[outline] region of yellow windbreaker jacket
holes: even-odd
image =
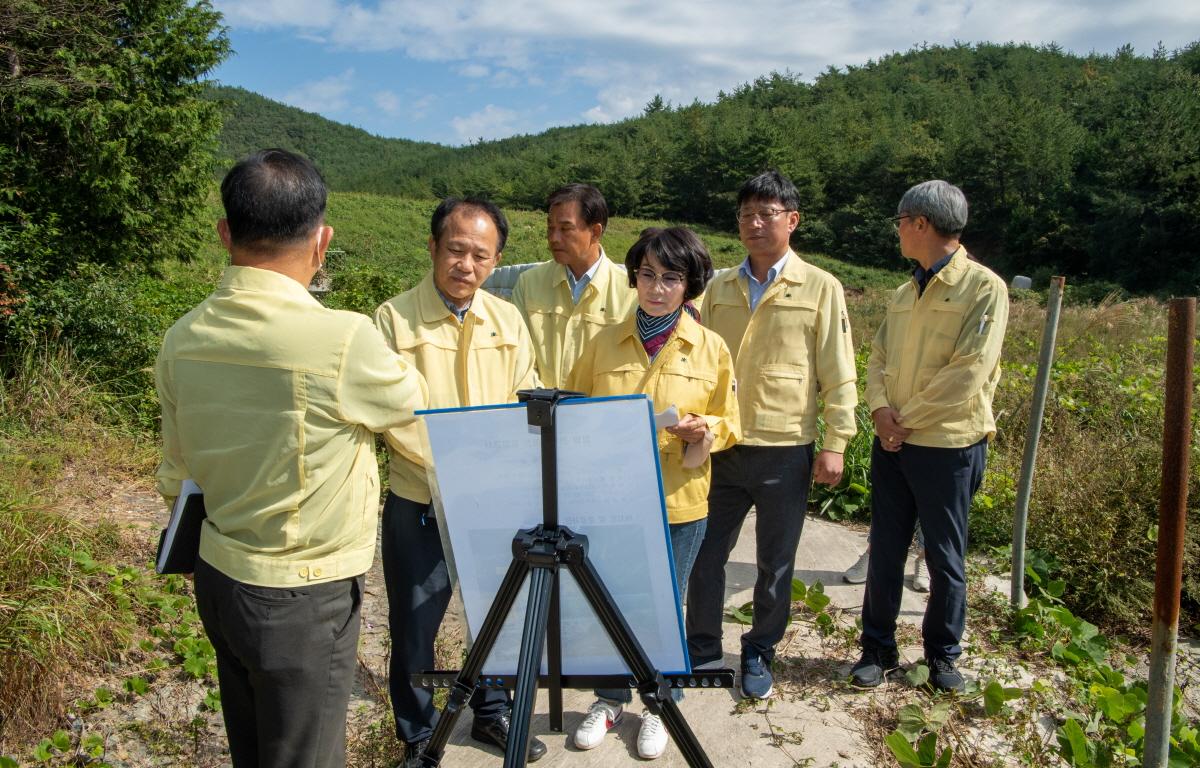
[[[822,448],[841,453],[856,431],[855,408],[857,401],[855,359],[842,285],[830,274],[805,262],[793,252],[752,313],[746,281],[737,269],[723,273],[710,283],[704,299],[702,321],[721,336],[733,355],[744,444],[764,446],[805,445],[817,439],[818,396],[823,402],[826,431]]]
[[[527,270],[521,274],[513,290],[512,301],[527,323],[536,354],[538,375],[545,387],[562,387],[573,365],[592,340],[603,328],[620,322],[631,314],[636,303],[636,291],[630,287],[625,271],[616,265],[602,252],[596,274],[584,289],[578,304],[574,304],[564,266],[552,261]]]
[[[600,332],[586,348],[568,377],[566,388],[597,396],[645,393],[652,399],[656,412],[674,404],[681,414],[693,413],[705,418],[714,436],[712,452],[731,447],[740,437],[737,400],[733,391],[733,368],[731,356],[719,336],[697,324],[685,311],[681,316],[675,331],[651,363],[638,334],[635,316]],[[707,517],[707,499],[711,478],[711,460],[693,469],[683,468],[683,441],[663,429],[658,432],[661,470],[669,522],[673,524],[693,521]]]
[[[538,386],[531,343],[523,320],[510,304],[479,289],[461,325],[443,302],[430,273],[414,288],[383,303],[375,312],[375,323],[393,349],[425,377],[429,389],[429,408],[449,408],[515,402],[518,390]],[[419,426],[414,421],[399,429],[389,430],[385,435],[389,450],[389,489],[398,496],[424,504],[431,500],[425,461],[421,454]]]
[[[227,266],[215,291],[168,330],[154,370],[162,409],[163,458],[157,473],[158,489],[170,503],[179,493],[182,480],[193,477],[204,493],[207,513],[200,540],[199,557],[232,579],[253,585],[284,588],[351,577],[367,572],[373,560],[377,535],[379,486],[374,434],[412,421],[412,411],[426,407],[425,385],[416,370],[391,351],[366,316],[323,308],[298,282],[281,274],[253,267]]]
[[[906,442],[928,447],[966,447],[996,433],[991,403],[1000,375],[1000,353],[1007,322],[1009,302],[1005,282],[989,269],[971,260],[961,246],[947,264],[932,277],[921,296],[914,278],[894,291],[885,320],[874,337],[868,365],[866,398],[872,411],[889,405],[899,411],[902,426],[914,430]]]

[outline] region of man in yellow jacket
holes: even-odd
[[[518,390],[538,386],[530,340],[522,318],[510,304],[479,289],[501,259],[508,232],[507,220],[495,205],[485,200],[448,198],[439,205],[432,216],[428,247],[432,262],[432,271],[414,288],[383,303],[376,311],[375,322],[392,348],[426,378],[431,409],[515,402]],[[418,424],[386,433],[389,455],[389,491],[383,512],[382,555],[389,606],[389,626],[392,643],[389,686],[398,737],[407,744],[406,765],[417,766],[436,722],[431,691],[410,684],[410,674],[433,668],[435,638],[453,590],[433,510],[426,463],[419,449],[415,451]],[[471,734],[476,739],[504,749],[507,740],[510,701],[504,691],[478,689],[470,701],[475,714]],[[545,745],[533,738],[528,759],[534,761],[546,753]]]
[[[170,504],[190,477],[203,489],[206,511],[194,576],[197,609],[216,654],[223,715],[233,766],[344,766],[345,722],[356,665],[363,578],[375,555],[379,481],[372,434],[410,422],[413,410],[425,407],[425,387],[418,373],[390,349],[366,316],[324,308],[305,290],[324,258],[333,230],[324,224],[326,188],[317,170],[307,158],[269,148],[235,163],[220,185],[225,216],[216,227],[231,260],[214,292],[168,330],[154,369],[162,413],[163,457],[157,472],[158,488]]]
[[[788,620],[796,552],[803,525],[810,481],[836,485],[842,477],[844,447],[855,433],[856,369],[842,286],[834,276],[807,263],[790,249],[789,238],[799,221],[799,195],[793,183],[776,171],[768,171],[747,181],[738,193],[737,222],[748,255],[740,267],[713,280],[705,294],[702,321],[723,338],[733,357],[743,437],[738,445],[713,456],[708,529],[689,582],[687,632],[692,665],[720,661],[726,564],[749,508],[755,507],[758,576],[755,583],[753,625],[741,638],[741,688],[748,698],[768,698],[774,689],[770,666]],[[822,450],[814,456],[818,414],[823,414],[826,428]]]
[[[917,520],[923,531],[931,588],[921,634],[932,687],[943,690],[962,690],[964,681],[955,666],[965,623],[966,593],[964,564],[970,503],[983,478],[988,441],[996,431],[991,402],[999,379],[1001,347],[1006,327],[1009,301],[1005,283],[994,273],[971,259],[959,240],[967,221],[968,204],[960,188],[936,179],[916,185],[903,195],[894,218],[903,256],[918,263],[912,277],[893,293],[884,322],[875,336],[869,360],[866,393],[876,432],[872,455],[872,515],[869,562],[863,611],[862,657],[852,670],[852,682],[863,689],[879,685],[899,664],[895,635],[907,549]]]
[[[527,270],[521,274],[513,290],[512,301],[528,325],[536,354],[539,377],[545,387],[562,387],[573,366],[587,346],[599,331],[628,317],[636,303],[636,296],[623,269],[609,260],[600,242],[608,221],[608,205],[599,190],[587,184],[568,184],[552,193],[547,200],[547,241],[553,260]]]

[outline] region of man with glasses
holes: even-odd
[[[523,272],[514,287],[512,301],[526,321],[534,344],[539,378],[546,387],[562,387],[576,360],[599,331],[628,317],[637,300],[622,269],[608,259],[600,242],[608,221],[608,206],[601,193],[592,185],[573,183],[555,190],[547,199],[547,241],[553,260]]]
[[[789,619],[793,570],[811,481],[834,485],[842,479],[844,447],[855,433],[856,368],[842,285],[832,275],[803,261],[788,245],[799,220],[799,195],[792,182],[773,169],[747,181],[739,191],[736,217],[747,256],[739,268],[725,273],[711,282],[703,303],[703,322],[722,336],[733,355],[743,435],[741,443],[713,457],[708,529],[692,573],[688,593],[687,634],[692,665],[720,662],[726,564],[749,509],[755,507],[757,567],[752,627],[741,637],[741,690],[746,697],[764,699],[774,691],[770,666]],[[819,412],[826,421],[823,448],[813,456]]]
[[[517,401],[517,390],[538,386],[532,346],[521,315],[507,302],[479,289],[501,259],[509,228],[503,213],[487,200],[447,198],[433,212],[428,248],[433,268],[416,287],[383,303],[375,312],[375,322],[393,349],[426,377],[430,408],[450,408]],[[431,691],[411,685],[410,674],[434,668],[434,641],[453,590],[433,510],[425,460],[414,447],[421,444],[414,424],[386,433],[389,455],[389,491],[383,512],[382,555],[389,606],[389,624],[392,646],[388,681],[398,737],[407,744],[405,766],[418,766],[436,721]],[[478,688],[470,700],[474,715],[471,737],[505,750],[511,702],[504,690]],[[546,746],[533,737],[528,753],[531,762],[545,754]]]
[[[872,505],[870,555],[863,609],[862,658],[851,670],[852,684],[863,689],[877,686],[900,664],[895,637],[908,543],[918,520],[923,531],[930,578],[930,594],[921,631],[932,688],[961,691],[965,684],[955,665],[965,624],[966,597],[964,564],[969,507],[984,474],[987,444],[996,431],[991,405],[1000,374],[1000,353],[1008,315],[1006,284],[994,273],[971,259],[959,240],[967,221],[968,205],[961,189],[938,179],[913,186],[902,196],[896,217],[901,255],[918,263],[912,278],[893,292],[885,319],[874,338],[868,364],[866,393],[876,432],[871,461]]]

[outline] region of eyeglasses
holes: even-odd
[[[912,218],[914,217],[910,214],[902,214],[890,218],[894,228],[898,231],[900,227],[900,222],[905,219]]]
[[[671,290],[683,285],[685,281],[685,276],[672,272],[667,272],[659,274],[648,268],[641,268],[635,273],[638,281],[651,285],[655,283],[660,283],[667,290]]]
[[[756,220],[765,223],[773,220],[781,214],[789,212],[789,209],[768,209],[757,211],[744,211],[740,210],[735,213],[735,218],[738,223],[752,223]]]

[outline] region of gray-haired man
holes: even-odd
[[[872,455],[872,515],[869,564],[863,612],[862,657],[852,670],[852,682],[859,687],[876,687],[899,663],[895,637],[907,550],[917,520],[924,533],[931,586],[922,632],[931,685],[942,690],[961,690],[964,681],[955,667],[965,623],[966,597],[964,564],[969,506],[983,476],[988,440],[996,431],[991,405],[1000,374],[1000,354],[1008,313],[1007,287],[997,275],[971,259],[959,240],[967,221],[967,202],[960,188],[936,179],[914,186],[903,195],[894,218],[902,255],[917,262],[912,278],[896,290],[872,346],[868,366],[866,395],[877,432]]]

